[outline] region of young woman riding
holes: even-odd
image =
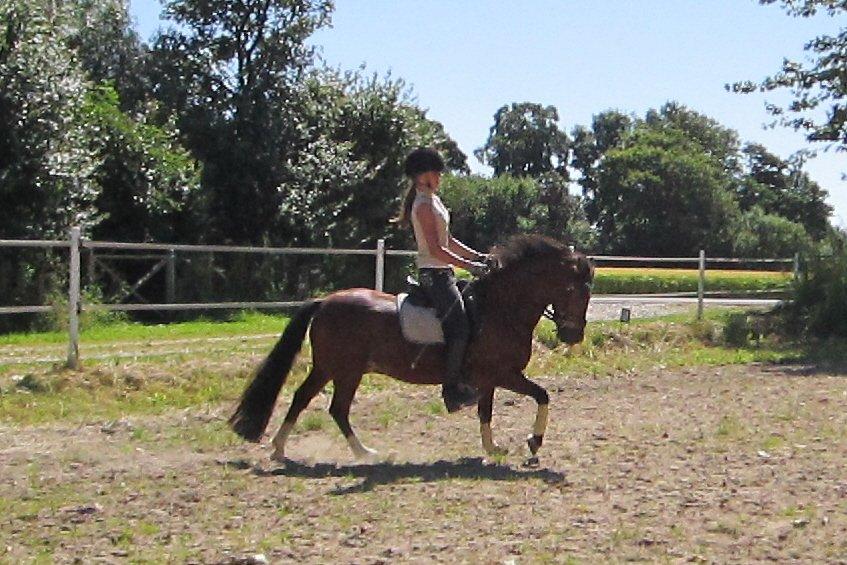
[[[402,225],[412,225],[418,249],[417,262],[420,282],[433,303],[441,321],[446,344],[446,371],[442,394],[448,412],[454,412],[463,407],[477,404],[479,395],[475,388],[469,384],[462,368],[465,354],[470,337],[469,323],[462,295],[458,288],[453,267],[460,267],[473,272],[486,271],[486,256],[452,237],[449,230],[450,214],[438,195],[444,163],[438,152],[431,148],[418,148],[410,153],[405,162],[405,174],[411,181],[398,219]]]

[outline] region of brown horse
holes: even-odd
[[[379,372],[412,384],[441,384],[445,368],[444,345],[430,346],[421,354],[421,346],[406,341],[402,335],[394,296],[369,289],[351,289],[337,292],[304,305],[289,323],[275,347],[260,367],[229,421],[234,431],[247,440],[258,441],[266,428],[281,388],[310,326],[313,366],[310,373],[294,394],[292,404],[273,442],[275,449],[272,459],[284,461],[285,443],[300,413],[331,379],[334,384],[334,392],[329,410],[357,458],[373,458],[377,453],[365,447],[355,435],[348,418],[351,402],[365,372]],[[504,453],[492,440],[491,423],[494,389],[500,387],[531,397],[538,403],[533,433],[526,439],[533,455],[539,450],[547,424],[549,396],[546,391],[522,373],[530,359],[533,330],[550,304],[559,339],[570,344],[582,342],[594,268],[585,256],[553,240],[537,236],[518,236],[493,252],[501,267],[474,282],[474,293],[478,303],[479,327],[468,348],[465,367],[481,394],[478,408],[483,448],[490,454]]]

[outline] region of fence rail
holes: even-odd
[[[156,251],[168,253],[171,258],[175,252],[236,253],[251,253],[271,255],[375,256],[374,286],[375,290],[383,290],[385,277],[385,257],[411,257],[417,255],[415,251],[408,250],[386,249],[384,239],[379,239],[375,249],[302,248],[119,242],[86,240],[82,238],[80,229],[76,227],[70,229],[68,240],[0,240],[0,248],[22,248],[69,249],[68,301],[69,335],[67,365],[73,369],[79,365],[79,316],[84,311],[185,311],[194,310],[287,308],[302,305],[302,301],[187,303],[174,302],[151,304],[84,304],[80,294],[80,250]],[[622,302],[641,303],[698,304],[698,317],[702,317],[704,304],[747,306],[753,305],[770,306],[778,304],[780,300],[770,299],[707,297],[716,293],[705,291],[706,263],[741,264],[791,264],[796,275],[799,259],[707,258],[702,250],[698,257],[658,257],[595,255],[588,256],[598,263],[689,263],[697,265],[699,272],[698,292],[643,295],[609,295],[592,297],[593,302]],[[54,307],[45,305],[0,306],[0,315],[50,312]],[[162,256],[149,254],[131,256],[113,255],[99,256],[117,258],[162,258]],[[168,272],[169,288],[174,275],[171,267]],[[173,300],[173,291],[169,289],[167,300]],[[150,276],[160,269],[162,265],[157,265]]]

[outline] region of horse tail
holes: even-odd
[[[301,307],[285,328],[277,344],[259,367],[252,381],[245,390],[235,413],[227,420],[233,431],[246,440],[256,442],[260,439],[269,421],[279,393],[291,369],[294,360],[300,349],[311,320],[322,303],[319,301],[311,301]]]

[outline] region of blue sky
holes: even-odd
[[[348,70],[365,65],[367,72],[390,73],[409,82],[419,105],[429,109],[429,117],[440,121],[468,156],[473,171],[486,172],[471,153],[486,141],[496,109],[507,103],[528,101],[557,106],[565,131],[578,124],[589,125],[594,114],[612,107],[639,116],[671,99],[678,101],[738,131],[742,140],[762,143],[773,152],[784,157],[807,146],[801,134],[785,128],[763,129],[769,120],[764,103],[788,101],[788,93],[739,95],[726,92],[724,84],[738,80],[757,80],[777,71],[784,57],[804,60],[803,44],[816,35],[837,32],[839,21],[823,15],[808,19],[788,17],[778,6],[762,6],[753,0],[537,0],[518,2],[506,0],[337,0],[332,25],[311,37],[326,64]],[[829,202],[835,207],[834,224],[847,227],[847,183],[840,176],[847,171],[847,154],[830,151],[809,162],[806,169],[830,194]],[[140,36],[148,40],[160,25],[158,0],[129,0]]]

